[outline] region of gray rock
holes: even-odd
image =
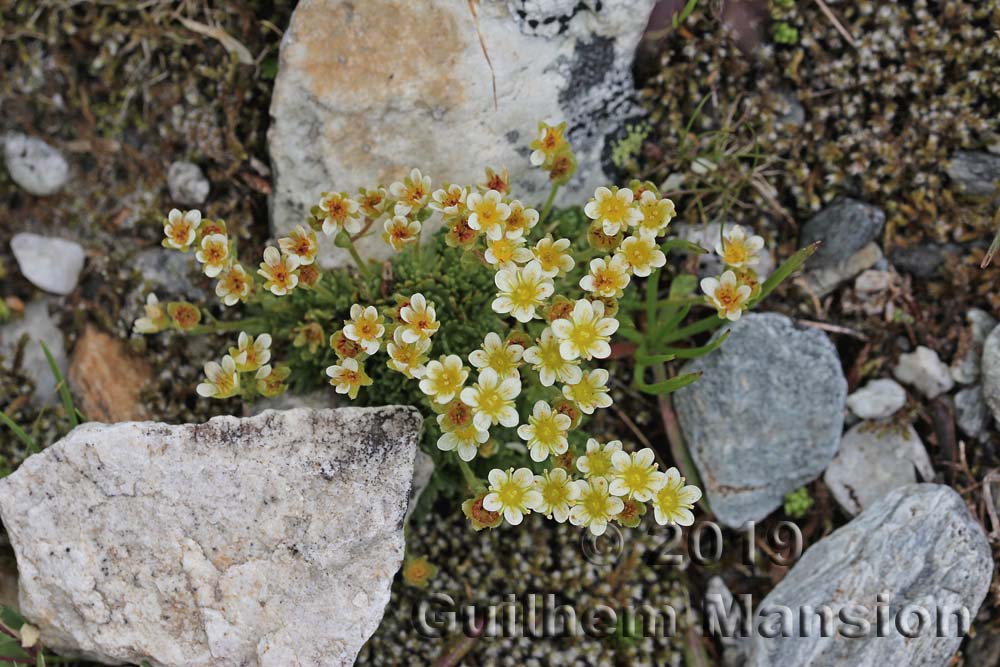
[[[147,661],[154,667],[312,667],[349,666],[382,617],[393,577],[403,558],[403,521],[422,420],[415,408],[270,411],[249,419],[219,417],[200,425],[172,426],[148,422],[83,425],[0,482],[0,511],[19,564],[21,613],[41,629],[42,643],[60,653],[114,664]]]
[[[21,369],[34,383],[35,391],[32,397],[32,404],[36,406],[46,405],[56,397],[56,382],[39,342],[44,342],[49,348],[64,377],[68,370],[68,362],[62,333],[49,313],[49,299],[39,299],[27,305],[23,318],[14,321],[0,328],[0,355],[6,358],[6,362],[9,367],[18,344],[22,336],[28,336],[21,360]]]
[[[188,206],[200,206],[206,201],[210,190],[210,183],[198,165],[187,161],[176,161],[170,165],[167,176],[169,192],[172,200],[179,205]]]
[[[870,381],[862,388],[857,390],[847,397],[847,406],[854,414],[863,419],[883,419],[889,417],[902,408],[906,401],[906,393],[904,388],[893,380],[885,378]]]
[[[273,121],[267,138],[276,180],[271,222],[277,235],[301,223],[324,190],[348,191],[401,179],[414,166],[432,178],[434,188],[447,181],[464,184],[484,179],[484,167],[507,168],[517,195],[531,204],[543,202],[548,190],[547,175],[530,166],[528,145],[536,137],[538,120],[567,121],[568,136],[577,154],[579,170],[560,195],[563,202],[577,202],[611,179],[602,165],[625,122],[642,114],[633,100],[632,61],[655,0],[516,0],[477,3],[478,25],[495,72],[496,107],[491,74],[467,3],[442,0],[403,2],[399,0],[301,0],[282,39],[279,67],[270,111]],[[349,256],[324,237],[320,261],[324,266],[347,263]],[[387,256],[388,248],[376,233],[358,243],[363,255]],[[440,224],[439,216],[432,217],[428,231]]]
[[[947,166],[947,174],[962,192],[977,196],[989,196],[997,194],[1000,183],[1000,155],[994,155],[988,152],[966,151],[959,151],[952,158]]]
[[[141,278],[139,287],[154,291],[163,300],[170,298],[195,301],[206,300],[208,296],[203,288],[195,282],[200,276],[199,266],[196,261],[193,252],[184,253],[161,247],[145,249],[134,256],[134,264],[140,273]]]
[[[961,252],[961,247],[955,244],[926,243],[918,245],[894,249],[892,255],[892,263],[899,271],[921,278],[932,278],[937,276],[946,259],[948,254]]]
[[[803,247],[817,241],[822,241],[822,245],[809,261],[809,268],[814,269],[832,267],[845,262],[863,248],[879,238],[885,222],[885,215],[881,209],[857,200],[842,197],[832,203],[808,220],[802,229],[801,243]]]
[[[55,294],[66,295],[75,289],[85,262],[85,251],[78,243],[57,237],[48,237],[32,233],[18,233],[11,240],[10,245],[22,275],[38,288]]]
[[[779,611],[787,608],[789,637],[768,638],[755,631],[749,665],[756,667],[808,666],[813,667],[879,667],[902,665],[909,667],[946,667],[963,639],[956,629],[956,610],[964,610],[970,623],[988,592],[993,566],[989,545],[980,524],[970,513],[961,497],[948,486],[918,483],[896,489],[872,505],[852,521],[811,547],[760,604],[756,627],[777,628]],[[897,620],[904,629],[914,629],[919,619],[910,605],[924,607],[934,624],[939,615],[946,635],[938,638],[933,625],[912,639],[904,637],[897,628]],[[805,632],[801,632],[800,611],[807,605],[812,609],[828,608],[835,613],[832,636],[821,637],[818,613],[809,614]],[[849,617],[865,621],[868,628],[839,622],[835,615],[842,611]],[[876,606],[886,614],[883,637],[876,636]],[[858,633],[859,638],[847,638],[836,630]]]
[[[413,480],[411,488],[405,520],[408,522],[416,507],[422,494],[429,484],[435,470],[435,465],[432,457],[418,449],[414,463],[414,467]]]
[[[718,351],[687,364],[685,372],[704,372],[700,380],[675,393],[674,405],[692,456],[702,478],[709,504],[721,523],[737,528],[748,520],[760,520],[781,504],[785,494],[815,479],[825,469],[837,450],[841,435],[847,386],[836,350],[825,334],[813,328],[799,328],[787,317],[773,313],[748,314],[730,326],[731,336]]]
[[[871,422],[862,422],[851,428],[842,438],[839,451],[824,474],[824,481],[840,506],[849,514],[856,515],[892,490],[917,481],[917,470],[924,481],[932,480],[934,474],[930,459],[923,444],[915,430],[909,425],[902,434],[897,427]]]
[[[957,392],[954,397],[957,427],[970,438],[979,439],[985,434],[989,413],[984,399],[982,387],[978,385],[973,385]]]
[[[20,133],[9,133],[4,138],[4,158],[6,167],[13,181],[23,189],[34,195],[45,196],[54,194],[63,188],[69,178],[69,166],[66,160],[58,150],[42,140]]]
[[[981,368],[983,397],[986,403],[995,419],[1000,420],[1000,324],[993,329],[983,344],[982,364]]]
[[[970,384],[978,380],[980,374],[983,344],[987,336],[997,326],[997,320],[984,310],[973,308],[966,313],[966,319],[969,324],[968,330],[969,344],[964,355],[954,360],[951,365],[950,370],[953,379],[959,384]]]
[[[899,381],[913,386],[927,397],[932,399],[941,394],[950,390],[954,384],[949,368],[940,359],[936,351],[921,345],[916,348],[914,352],[902,354],[893,370],[894,375]]]
[[[806,264],[807,270],[805,278],[809,284],[811,291],[820,297],[826,296],[840,285],[877,264],[883,259],[883,254],[877,243],[872,242],[866,245],[860,250],[841,262],[812,268],[811,258]]]

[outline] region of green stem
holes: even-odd
[[[372,276],[370,268],[366,264],[358,251],[353,238],[345,232],[341,232],[335,239],[335,246],[348,250],[354,261],[362,277],[361,281],[364,294],[366,299],[371,300],[371,289],[370,287]]]
[[[486,486],[475,474],[467,462],[459,458],[458,462],[464,478],[467,484],[475,495],[485,492],[487,490]]]
[[[657,399],[662,421],[669,445],[672,457],[683,475],[689,483],[702,489],[704,488],[691,457],[672,406],[672,400],[669,394],[657,395]],[[659,383],[667,380],[667,373],[662,363],[653,364],[654,382]],[[704,495],[699,504],[705,512],[710,511]]]
[[[553,207],[556,196],[561,186],[559,183],[554,183],[551,189],[548,197],[543,207],[539,220],[539,224],[545,223]],[[549,234],[554,230],[558,223],[558,220],[551,223],[545,230],[545,234]]]
[[[714,314],[697,321],[685,327],[680,328],[658,340],[658,343],[665,344],[682,340],[694,335],[714,330],[723,324],[724,321]]]

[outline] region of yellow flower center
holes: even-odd
[[[656,498],[658,504],[662,512],[668,515],[672,515],[681,509],[693,509],[692,505],[680,502],[680,492],[681,488],[680,484],[668,484],[658,491]]]
[[[584,507],[590,516],[596,518],[605,516],[607,512],[607,506],[606,499],[603,494],[598,491],[588,492],[582,501]]]
[[[741,298],[737,290],[737,286],[729,285],[720,285],[716,290],[714,295],[716,300],[727,310],[740,307],[741,302]]]
[[[498,373],[502,377],[511,374],[517,367],[516,362],[513,361],[512,357],[507,349],[501,347],[487,354],[487,365]]]
[[[568,491],[565,484],[553,482],[550,481],[543,486],[542,493],[543,499],[548,506],[552,507],[564,504],[568,502]]]
[[[544,271],[550,271],[558,268],[561,255],[561,253],[550,245],[549,247],[544,247],[539,249],[536,256]]]
[[[475,211],[481,228],[490,227],[500,222],[499,217],[499,212],[494,201],[487,199],[483,199],[477,207]]]
[[[597,208],[600,219],[606,219],[615,222],[623,222],[630,207],[626,202],[615,194],[606,198],[599,202]]]
[[[526,490],[511,479],[500,484],[496,492],[501,503],[504,507],[519,507],[522,503]]]
[[[577,322],[573,327],[570,336],[572,341],[579,349],[584,350],[588,349],[601,338],[593,321]]]
[[[169,231],[169,235],[172,241],[177,244],[182,245],[187,243],[192,227],[186,220],[182,220],[172,225]]]
[[[223,290],[229,293],[241,294],[245,290],[247,283],[243,273],[235,270],[231,270],[224,275],[222,282]]]
[[[737,265],[746,262],[749,258],[749,254],[744,243],[737,241],[729,241],[724,244],[723,253],[723,262],[730,265]]]
[[[610,471],[612,466],[611,462],[610,455],[602,449],[586,455],[589,465],[591,476],[606,476]]]
[[[624,483],[630,490],[635,491],[645,488],[649,483],[651,479],[651,471],[647,468],[636,465],[629,465],[621,476]]]
[[[515,248],[514,244],[509,240],[505,238],[491,243],[492,252],[498,263],[504,264],[513,260]]]
[[[218,375],[214,383],[217,389],[220,394],[227,394],[231,392],[235,389],[235,383],[231,374],[225,373],[223,372]]]
[[[626,250],[625,254],[629,264],[635,267],[641,267],[651,262],[653,253],[648,245],[641,243],[636,243],[630,245]]]
[[[478,397],[478,407],[480,411],[492,416],[498,414],[504,405],[505,401],[496,388],[481,388]]]

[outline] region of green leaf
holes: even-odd
[[[51,352],[48,347],[43,341],[39,341],[50,367],[51,371],[57,382],[57,387],[64,409],[70,420],[71,426],[75,428],[80,422],[78,418],[78,414],[72,400],[68,385],[59,368]]]
[[[24,443],[29,452],[36,453],[40,451],[35,440],[17,424],[5,413],[0,410],[0,423],[2,423],[12,430],[16,437]]]
[[[694,382],[702,376],[702,372],[696,372],[679,375],[671,379],[652,384],[645,383],[641,378],[637,378],[637,388],[642,392],[654,395],[663,395],[671,393]]]
[[[648,354],[641,350],[637,350],[634,356],[636,363],[642,365],[642,366],[668,362],[673,360],[677,357],[673,354]]]
[[[667,351],[667,355],[682,359],[691,359],[700,357],[713,351],[722,345],[729,336],[731,331],[727,330],[714,340],[703,346],[688,348],[675,348],[671,347],[663,348]]]
[[[693,254],[707,254],[708,250],[693,242],[679,238],[673,238],[664,242],[660,247],[663,253],[667,254],[676,249],[681,249]]]
[[[642,334],[633,328],[629,327],[620,327],[618,331],[616,332],[618,336],[636,344],[640,344],[645,340]]]
[[[748,304],[748,308],[752,308],[770,294],[773,290],[793,273],[797,270],[819,249],[822,242],[818,241],[801,249],[795,253],[779,266],[777,270],[768,277],[761,287],[760,293]]]

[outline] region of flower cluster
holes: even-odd
[[[765,244],[763,238],[756,235],[749,235],[741,226],[734,226],[730,231],[721,233],[721,239],[715,244],[715,250],[725,266],[725,270],[718,278],[708,277],[701,280],[701,287],[709,304],[717,309],[719,317],[734,321],[738,320],[750,302],[761,291],[758,276],[754,268],[760,261],[759,254]]]
[[[322,369],[335,392],[354,400],[371,396],[366,388],[391,376],[412,387],[435,417],[431,428],[437,449],[449,453],[474,495],[463,507],[475,528],[518,523],[531,512],[603,533],[610,521],[636,526],[650,504],[656,521],[691,525],[693,505],[701,496],[673,467],[662,471],[651,448],[627,453],[618,440],[602,444],[581,430],[589,416],[612,405],[610,372],[599,364],[612,356],[612,338],[620,329],[619,311],[632,281],[648,277],[667,265],[663,242],[676,208],[653,184],[634,181],[626,187],[599,187],[583,208],[578,228],[562,237],[559,217],[549,221],[556,192],[575,171],[575,159],[565,136],[566,126],[542,124],[532,146],[531,163],[548,172],[553,190],[540,210],[514,197],[506,170],[488,170],[480,183],[436,183],[416,168],[398,181],[355,191],[323,192],[306,222],[264,250],[257,284],[236,258],[236,248],[222,221],[202,220],[199,211],[172,211],[164,225],[165,245],[183,251],[193,248],[206,276],[218,280],[216,292],[226,307],[242,301],[259,309],[248,330],[219,362],[208,362],[198,393],[205,397],[272,396],[284,390],[291,368],[270,365],[272,341]],[[431,223],[442,228],[444,243],[462,258],[459,264],[492,281],[488,331],[457,347],[447,325],[453,306],[435,285],[394,282],[390,262],[382,270],[361,258],[354,242],[375,233],[410,267],[423,267],[421,235]],[[731,275],[748,275],[762,244],[734,229],[719,250],[728,268],[709,295],[724,304]],[[190,304],[160,305],[152,294],[144,317],[135,323],[136,332],[149,333],[171,326],[193,332],[202,313]],[[357,271],[318,269],[319,233],[352,254]],[[220,332],[233,322],[212,320],[200,328]],[[512,455],[524,457],[525,467],[506,466]],[[486,482],[474,473],[472,463],[485,472]],[[482,464],[497,455],[499,464]]]

